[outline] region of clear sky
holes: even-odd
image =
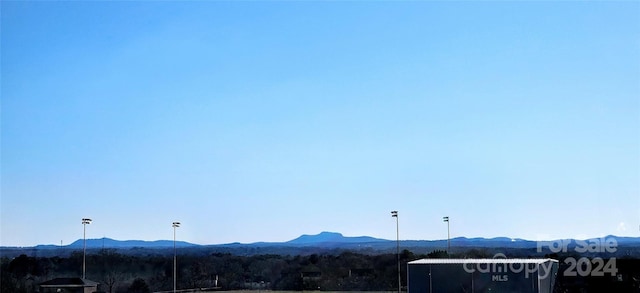
[[[519,237],[533,240],[610,235],[640,236],[640,2],[572,1],[555,2],[301,1],[204,1],[26,2],[1,1],[1,16],[1,246],[69,243],[82,237],[81,217],[95,220],[87,228],[87,238],[158,240],[173,238],[172,221],[181,221],[177,239],[200,244],[290,240],[300,235],[330,231],[395,240],[396,224],[389,211],[399,210],[400,239],[443,239],[447,236],[442,216],[450,216],[452,237]]]

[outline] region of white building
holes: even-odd
[[[553,259],[518,259],[494,258],[492,259],[422,259],[407,263],[407,271],[408,293],[415,293],[492,292],[511,293],[552,293],[558,269],[558,261]]]

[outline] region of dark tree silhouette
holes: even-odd
[[[149,293],[151,292],[149,287],[145,280],[141,278],[136,278],[133,282],[128,288],[128,292],[135,293]]]

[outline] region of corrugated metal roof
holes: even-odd
[[[513,259],[505,258],[492,258],[490,259],[422,259],[409,262],[407,264],[463,264],[467,263],[478,264],[482,264],[486,263],[491,264],[500,264],[523,263],[531,263],[538,264],[548,262],[558,262],[558,260],[548,258],[542,259],[529,259],[511,258]]]
[[[95,287],[100,283],[93,281],[89,280],[80,278],[56,278],[51,280],[40,283],[40,286],[45,287]]]

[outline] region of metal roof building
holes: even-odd
[[[40,286],[43,292],[64,292],[87,293],[92,293],[97,291],[97,287],[99,283],[90,280],[79,278],[57,278],[41,283]]]
[[[558,261],[553,259],[519,259],[493,258],[491,259],[422,259],[407,263],[407,271],[408,293],[415,293],[470,292],[533,293],[552,293],[558,269]]]

